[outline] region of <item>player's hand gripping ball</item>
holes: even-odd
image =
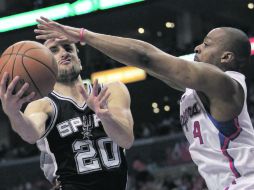
[[[5,71],[9,73],[9,77],[8,84],[12,81],[15,76],[20,76],[20,80],[16,86],[13,93],[16,93],[22,86],[25,82],[29,83],[29,87],[25,94],[26,95],[34,91],[36,94],[34,99],[39,99],[48,95],[52,91],[56,81],[57,75],[58,70],[56,62],[53,55],[48,48],[41,44],[37,42],[33,41],[21,41],[14,44],[9,47],[5,50],[1,56],[0,61],[0,81]]]

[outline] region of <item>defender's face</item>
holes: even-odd
[[[208,33],[206,37],[204,39],[203,43],[195,47],[194,52],[195,50],[195,54],[194,61],[201,62],[203,62],[219,66],[221,62],[221,57],[223,53],[223,40],[225,37],[225,33],[222,29],[218,28],[216,28]]]
[[[57,81],[60,82],[71,82],[76,79],[77,79],[80,73],[82,68],[77,53],[77,49],[75,45],[74,44],[64,43],[60,43],[53,41],[49,41],[45,43],[46,47],[48,47],[53,54],[55,58],[58,65],[58,76]]]

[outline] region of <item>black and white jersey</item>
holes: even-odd
[[[76,103],[72,98],[63,96],[53,91],[47,98],[49,99],[54,108],[54,114],[47,123],[45,135],[36,143],[41,152],[41,167],[47,179],[51,182],[57,178],[62,184],[70,184],[77,185],[85,190],[124,190],[126,186],[127,174],[127,165],[124,153],[124,150],[115,143],[107,136],[99,119],[96,115],[85,103],[81,106]],[[89,87],[90,91],[91,93],[91,87]]]

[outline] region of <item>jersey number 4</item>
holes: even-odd
[[[200,125],[199,121],[195,121],[194,124],[193,130],[193,134],[194,138],[199,138],[199,140],[200,144],[203,144],[203,140],[201,134]]]
[[[102,166],[100,165],[102,164],[107,168],[114,168],[119,166],[121,162],[121,160],[119,148],[116,143],[115,143],[109,138],[101,138],[96,141],[100,158],[101,162],[100,164],[100,162],[98,157],[96,157],[98,153],[96,151],[95,146],[91,140],[78,140],[73,143],[73,151],[76,152],[75,159],[78,172],[79,173],[88,173],[94,171],[102,170]],[[106,147],[111,147],[107,149]]]

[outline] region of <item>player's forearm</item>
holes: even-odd
[[[10,121],[12,129],[17,133],[18,133],[21,138],[25,141],[31,144],[33,144],[39,139],[39,135],[38,131],[37,131],[34,123],[21,112],[19,112],[15,115],[9,116]]]
[[[84,36],[85,42],[89,45],[100,51],[113,59],[118,61],[126,65],[136,66],[146,71],[150,74],[163,81],[174,88],[184,91],[186,87],[187,88],[191,88],[199,90],[202,90],[202,83],[204,83],[203,76],[204,76],[203,72],[204,68],[201,72],[201,69],[190,62],[174,56],[165,53],[154,46],[146,42],[134,39],[113,36],[95,33],[87,30]]]
[[[119,117],[117,117],[111,114],[109,114],[109,115],[101,117],[100,118],[101,121],[105,131],[110,138],[117,144],[123,148],[125,148],[127,149],[131,147],[133,143],[134,139],[132,128],[133,127],[129,125],[133,125],[127,119]]]
[[[127,65],[136,66],[142,68],[146,70],[150,70],[150,69],[154,71],[153,67],[156,67],[155,63],[151,63],[151,58],[150,56],[152,53],[156,48],[150,44],[146,43],[146,42],[134,39],[119,37],[91,32],[92,31],[86,31],[85,34],[84,38],[86,43],[110,57],[122,63]]]

